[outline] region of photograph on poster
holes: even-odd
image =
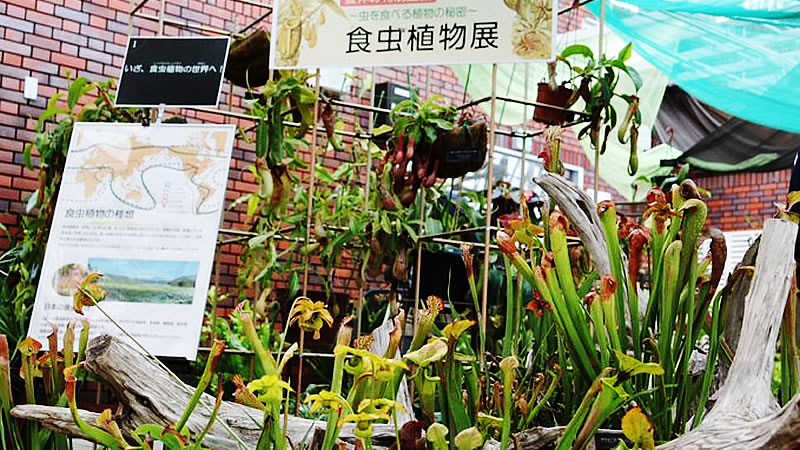
[[[127,259],[89,258],[89,271],[102,274],[101,285],[108,291],[107,302],[111,301],[137,303],[166,304],[192,304],[193,297],[199,265],[197,261],[162,261]]]
[[[53,287],[58,294],[59,295],[69,297],[73,296],[78,287],[89,273],[87,269],[83,265],[75,263],[70,263],[64,265],[57,270],[53,278]]]

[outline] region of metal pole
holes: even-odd
[[[308,191],[308,198],[306,227],[305,246],[309,244],[311,235],[310,234],[313,223],[313,210],[314,192],[316,180],[316,166],[317,160],[316,156],[317,146],[317,124],[319,117],[319,99],[321,86],[320,77],[320,70],[317,68],[315,76],[315,93],[316,97],[314,106],[313,117],[313,122],[310,147],[311,154],[310,171],[310,177]],[[301,392],[303,371],[304,331],[300,329],[298,372],[295,415],[299,413],[299,408],[301,397]],[[302,290],[302,295],[307,297],[310,262],[310,255],[305,256]]]
[[[599,136],[598,138],[598,142],[595,142],[594,180],[593,187],[593,199],[596,204],[598,201],[599,180],[600,174],[599,170],[600,158],[600,149]],[[598,58],[602,58],[604,43],[604,31],[606,7],[606,0],[601,0],[598,45]]]
[[[492,198],[494,179],[494,165],[493,158],[495,142],[496,116],[496,94],[498,70],[498,66],[495,62],[492,67],[492,94],[490,114],[489,144],[488,155],[488,174],[486,198],[487,199],[486,212],[486,218],[483,277],[481,314],[479,317],[479,325],[484,336],[486,335],[487,327],[486,317],[488,312],[488,289],[490,256],[492,205]],[[486,348],[480,348],[480,359],[481,371],[485,373],[486,363]]]

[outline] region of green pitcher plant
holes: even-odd
[[[550,318],[558,339],[556,346],[550,343],[548,353],[555,354],[566,371],[560,396],[569,411],[588,414],[592,406],[579,401],[582,392],[600,394],[605,386],[613,386],[618,398],[635,395],[644,413],[653,419],[656,439],[666,440],[685,431],[689,425],[689,410],[698,405],[705,408],[718,356],[725,347],[721,335],[718,286],[726,255],[722,234],[712,230],[709,257],[699,261],[697,249],[703,236],[708,206],[699,198],[697,186],[689,179],[666,194],[656,187],[647,194],[648,207],[641,224],[621,219],[613,202],[601,202],[597,210],[608,251],[611,273],[599,274],[592,267],[586,268],[575,255],[581,250],[568,236],[575,234],[565,214],[558,210],[551,210],[543,235],[531,237],[519,224],[497,231],[496,242],[514,270],[536,292],[530,307],[541,315],[530,314],[525,333],[531,333],[541,316]],[[635,373],[622,384],[597,383],[609,375],[607,370],[615,355],[631,355],[646,364],[657,364],[664,369],[663,376],[656,377],[651,373]],[[693,350],[703,336],[708,336],[711,346],[705,374],[693,374],[690,367]],[[644,311],[639,311],[639,298],[643,291],[649,300]],[[645,280],[639,276],[645,261],[649,262],[649,277]],[[695,417],[695,426],[702,416],[701,410]]]

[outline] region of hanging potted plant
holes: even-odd
[[[548,63],[549,82],[538,82],[537,99],[537,105],[534,110],[533,120],[550,125],[560,125],[567,122],[571,122],[574,118],[574,113],[566,110],[575,100],[573,95],[574,90],[567,86],[566,82],[559,85],[556,81],[555,66],[555,62]],[[552,107],[540,106],[542,105],[548,105]]]
[[[438,178],[458,178],[466,174],[480,169],[484,165],[488,148],[488,126],[483,117],[471,115],[468,111],[460,116],[457,124],[452,130],[440,134],[430,150],[434,158],[441,161],[436,173]]]
[[[574,92],[564,82],[560,85],[552,85],[547,82],[538,82],[537,103],[565,109],[569,106],[569,102]],[[574,113],[537,105],[534,110],[533,120],[550,125],[558,125],[572,121],[574,117]]]
[[[248,230],[257,234],[249,240],[241,255],[242,261],[238,276],[238,282],[241,287],[260,286],[262,298],[258,301],[268,298],[272,290],[272,274],[292,272],[289,290],[289,298],[297,291],[298,279],[292,259],[280,262],[295,249],[297,243],[292,243],[287,250],[279,251],[275,240],[279,238],[286,221],[286,209],[294,193],[294,186],[300,183],[296,173],[297,169],[308,167],[297,151],[306,132],[313,122],[313,107],[316,97],[314,91],[305,85],[309,75],[300,71],[291,76],[288,72],[281,79],[267,83],[260,100],[253,102],[251,113],[257,118],[255,138],[255,163],[248,168],[258,184],[258,189],[237,199],[230,207],[246,204]],[[300,119],[300,126],[290,130],[284,128],[284,117],[294,111]],[[242,295],[246,295],[246,290],[242,289]]]
[[[638,91],[643,83],[636,69],[625,64],[632,55],[632,43],[625,46],[615,58],[608,58],[603,54],[597,60],[591,48],[581,44],[575,44],[566,48],[557,58],[569,67],[572,75],[567,84],[573,88],[573,94],[568,104],[580,99],[584,102],[583,111],[588,124],[578,132],[579,139],[589,134],[593,146],[599,150],[600,154],[604,154],[609,135],[618,122],[618,114],[611,102],[616,97],[623,99],[629,105],[618,128],[618,139],[621,144],[630,143],[630,153],[628,172],[631,176],[638,171],[637,143],[638,139],[638,128],[641,124],[641,114],[638,108],[639,104]],[[630,78],[634,86],[634,92],[630,94],[617,93],[618,84],[623,74]],[[578,62],[574,59],[583,57]]]
[[[391,163],[393,167],[393,189],[400,197],[405,206],[416,198],[415,192],[422,186],[431,188],[438,178],[456,178],[482,167],[486,157],[488,142],[488,128],[485,121],[468,113],[459,116],[458,111],[452,106],[446,106],[435,103],[441,96],[436,96],[424,103],[415,97],[402,102],[395,107],[391,114],[394,138],[383,164]]]

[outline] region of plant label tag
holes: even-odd
[[[479,148],[455,148],[453,149],[448,149],[445,156],[445,161],[448,163],[473,163],[478,162],[482,163],[484,159],[484,156]]]

